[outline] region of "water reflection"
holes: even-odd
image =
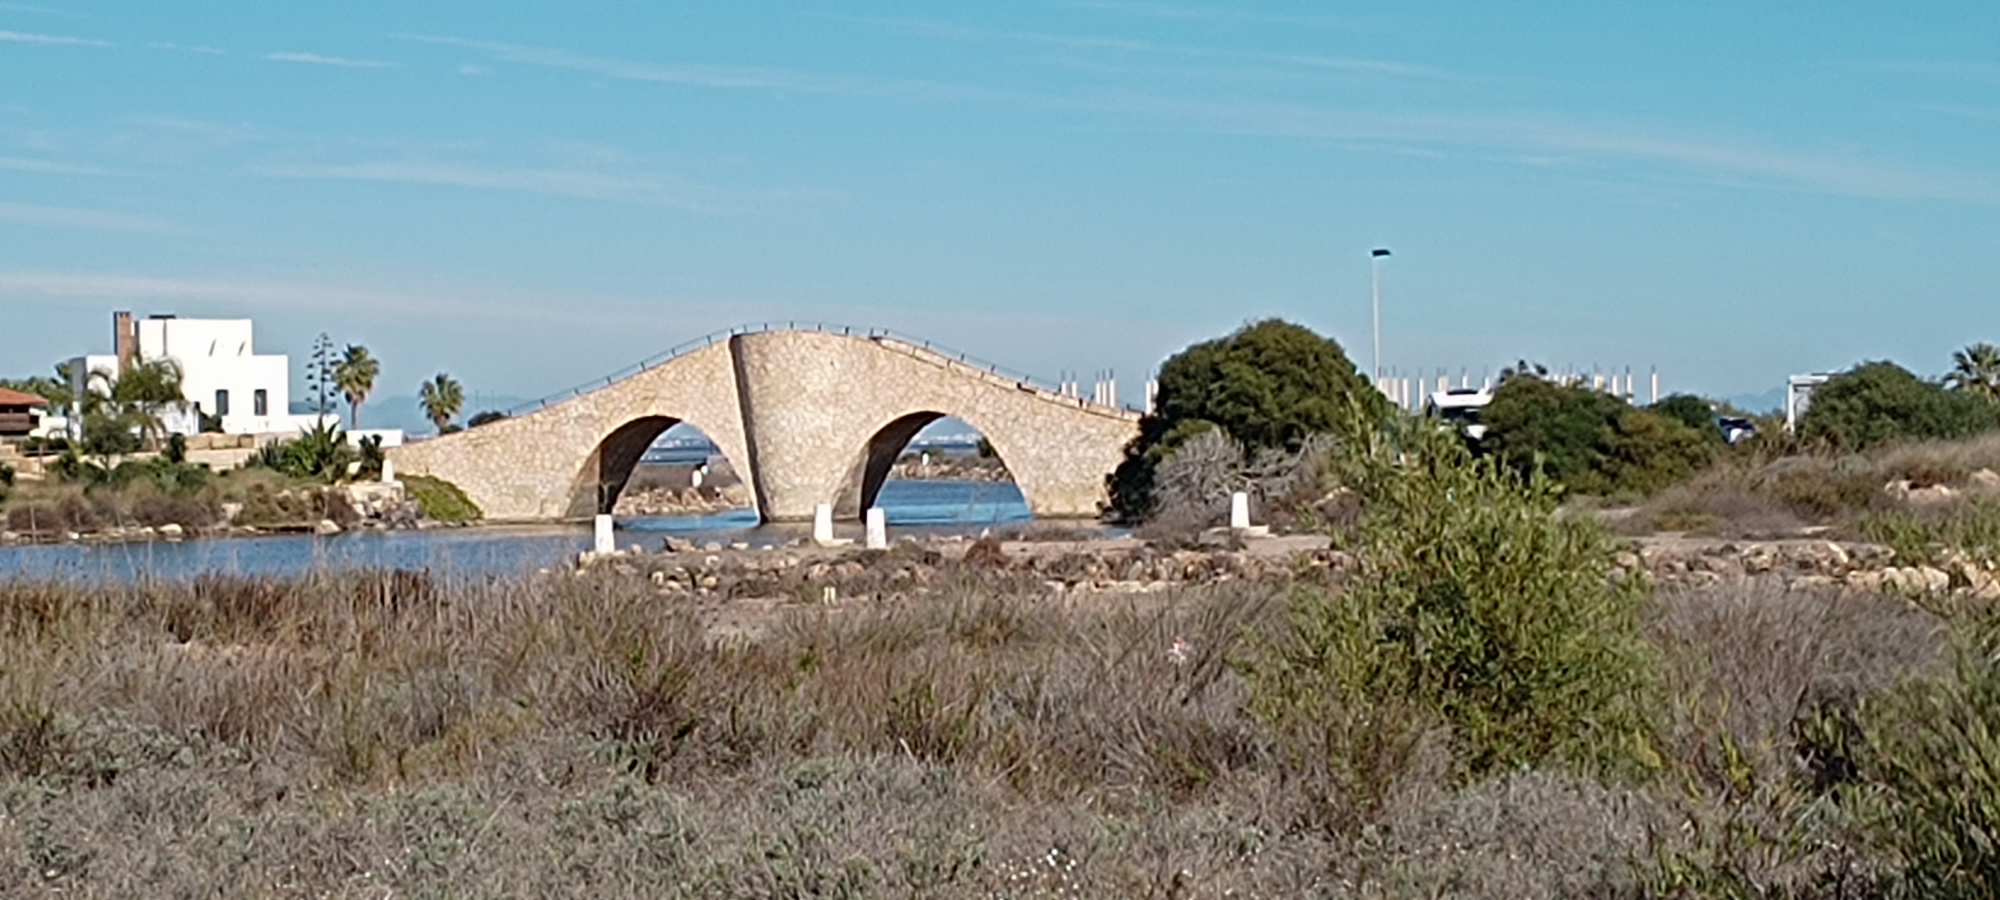
[[[288,575],[320,570],[363,568],[427,569],[474,577],[519,575],[559,564],[590,546],[588,528],[560,526],[404,532],[367,532],[329,537],[290,535],[167,543],[53,545],[0,548],[0,578],[19,577],[128,581],[150,578],[185,578],[213,572],[248,575]],[[879,501],[893,529],[904,534],[967,533],[1029,521],[1030,516],[1018,490],[1011,484],[927,481],[892,481],[885,484]],[[653,548],[666,535],[724,544],[778,545],[806,536],[810,525],[759,525],[754,511],[747,509],[709,515],[620,521],[619,544]],[[859,526],[844,523],[841,530],[858,536]]]

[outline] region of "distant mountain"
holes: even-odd
[[[1752,414],[1781,413],[1784,409],[1786,390],[1782,385],[1760,393],[1748,393],[1722,397],[1723,401]]]

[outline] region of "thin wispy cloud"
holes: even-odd
[[[388,161],[332,164],[263,165],[250,169],[251,174],[278,179],[373,182],[512,192],[585,200],[622,202],[669,207],[698,212],[731,212],[731,205],[719,191],[683,181],[656,176],[615,174],[590,169],[546,167],[512,167],[459,163]]]
[[[213,56],[226,56],[226,50],[204,45],[188,45],[171,42],[156,41],[146,44],[149,48],[167,51]]]
[[[85,176],[116,176],[126,174],[94,165],[33,158],[0,156],[0,171],[11,171],[31,174]]]
[[[18,13],[53,16],[67,18],[81,18],[79,14],[68,11],[40,5],[10,2],[0,2],[0,12]]]
[[[1218,133],[1331,142],[1365,142],[1434,149],[1464,148],[1511,154],[1543,162],[1573,158],[1582,162],[1639,164],[1734,185],[1893,201],[1949,201],[2000,205],[2000,172],[1928,169],[1891,162],[1748,142],[1690,136],[1639,126],[1587,122],[1533,113],[1501,114],[1482,113],[1389,115],[1283,104],[1195,103],[1129,95],[1098,100],[1107,111],[1162,117]]]
[[[1876,72],[1956,80],[1973,80],[2000,83],[2000,61],[1957,59],[1906,59],[1902,60],[1876,60],[1857,63],[1858,68]]]
[[[1125,0],[1080,0],[1069,5],[1073,7],[1154,19],[1195,22],[1228,22],[1320,26],[1345,24],[1346,20],[1328,16],[1282,14],[1232,8],[1144,2],[1129,2]]]
[[[309,52],[281,51],[265,54],[263,58],[268,61],[333,67],[351,69],[382,69],[395,68],[399,65],[392,62],[325,55]]]
[[[456,70],[459,75],[467,77],[480,77],[489,75],[493,72],[491,68],[484,66],[469,64],[462,64]]]
[[[1147,40],[1112,36],[1076,35],[1014,30],[988,29],[935,21],[872,17],[828,16],[835,19],[884,28],[917,37],[939,40],[974,42],[1005,42],[1083,51],[1101,51],[1118,54],[1143,54],[1191,60],[1251,62],[1324,73],[1391,78],[1447,81],[1462,80],[1462,76],[1434,66],[1406,62],[1359,57],[1232,50],[1163,43]]]
[[[1007,92],[921,80],[880,78],[811,72],[769,67],[653,62],[587,55],[562,49],[522,45],[460,37],[400,33],[389,36],[393,39],[473,51],[499,62],[571,71],[614,80],[730,90],[760,90],[812,94],[950,99],[1000,98]]]
[[[5,202],[0,200],[0,221],[34,226],[166,235],[183,233],[183,229],[176,225],[155,218],[125,213],[86,209]]]
[[[512,298],[490,292],[415,291],[284,277],[245,275],[184,276],[137,273],[17,270],[0,272],[0,299],[98,304],[113,302],[204,305],[211,309],[295,313],[302,308],[319,307],[401,321],[472,321],[548,323],[567,326],[594,325],[608,329],[658,326],[658,307],[602,298],[536,296]]]
[[[108,48],[116,45],[108,41],[78,37],[0,30],[0,43],[21,44],[25,45],[96,48]]]

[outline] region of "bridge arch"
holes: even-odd
[[[702,432],[737,473],[745,471],[743,462],[730,454],[699,422],[664,414],[650,414],[613,426],[585,457],[571,484],[566,518],[579,518],[614,512],[618,501],[647,452],[660,437],[677,426],[688,425]]]
[[[866,510],[876,505],[882,489],[910,444],[924,429],[944,418],[957,418],[974,428],[992,445],[995,454],[1031,511],[1034,507],[1028,486],[1007,466],[1008,456],[995,439],[971,417],[932,410],[920,410],[899,415],[877,428],[860,449],[843,481],[835,509],[837,516],[857,519],[865,515]]]

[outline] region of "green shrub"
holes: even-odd
[[[444,480],[427,476],[400,476],[409,497],[417,504],[425,518],[444,523],[460,524],[483,519],[483,512],[456,486]]]
[[[1164,362],[1160,371],[1154,412],[1141,421],[1141,435],[1127,448],[1126,458],[1111,479],[1113,507],[1127,518],[1142,518],[1154,511],[1154,471],[1172,449],[1202,430],[1220,428],[1252,455],[1265,450],[1297,451],[1310,436],[1335,430],[1356,404],[1377,420],[1387,416],[1388,405],[1349,361],[1338,343],[1299,326],[1273,319],[1251,324],[1224,338],[1193,345]]]
[[[1865,539],[1891,547],[1899,564],[1938,564],[1959,557],[1987,564],[2000,563],[2000,501],[1980,498],[1937,509],[1899,508],[1872,513],[1861,519],[1858,530]]]
[[[2000,428],[2000,406],[1973,394],[1949,390],[1938,384],[1925,381],[1890,362],[1868,362],[1832,379],[1818,389],[1800,425],[1801,439],[1842,450],[1861,450],[1893,442],[1961,438]]]
[[[2000,622],[1990,612],[1961,628],[1953,671],[1944,678],[1914,682],[1865,708],[1860,767],[1865,785],[1855,791],[1857,801],[1868,814],[1876,840],[1897,860],[1897,874],[1904,896],[1928,898],[1985,898],[2000,896],[2000,663]]]
[[[360,461],[361,457],[346,441],[346,436],[336,424],[320,423],[302,433],[299,437],[265,445],[252,460],[252,464],[298,478],[334,483],[346,478],[351,464]]]
[[[1356,728],[1380,728],[1372,709],[1401,720],[1403,704],[1448,727],[1463,773],[1471,777],[1548,762],[1626,771],[1653,763],[1644,701],[1654,676],[1639,630],[1643,589],[1610,579],[1612,544],[1595,524],[1557,515],[1557,488],[1536,470],[1519,477],[1492,458],[1472,459],[1450,435],[1410,428],[1401,451],[1380,441],[1351,461],[1347,479],[1364,500],[1361,523],[1347,543],[1360,568],[1341,594],[1309,590],[1296,596],[1289,635],[1248,667],[1259,716],[1285,731],[1310,730],[1330,712]]]
[[[1692,394],[1672,394],[1646,408],[1651,412],[1679,422],[1708,438],[1720,443],[1723,439],[1715,409],[1708,401]]]
[[[1516,376],[1505,380],[1481,417],[1488,430],[1479,447],[1522,476],[1537,467],[1572,493],[1591,495],[1648,494],[1690,477],[1712,460],[1720,444],[1676,419],[1652,411],[1635,409],[1616,397],[1584,387],[1560,385],[1532,376]]]
[[[13,466],[4,463],[0,463],[0,487],[11,487],[16,483],[17,473]]]

